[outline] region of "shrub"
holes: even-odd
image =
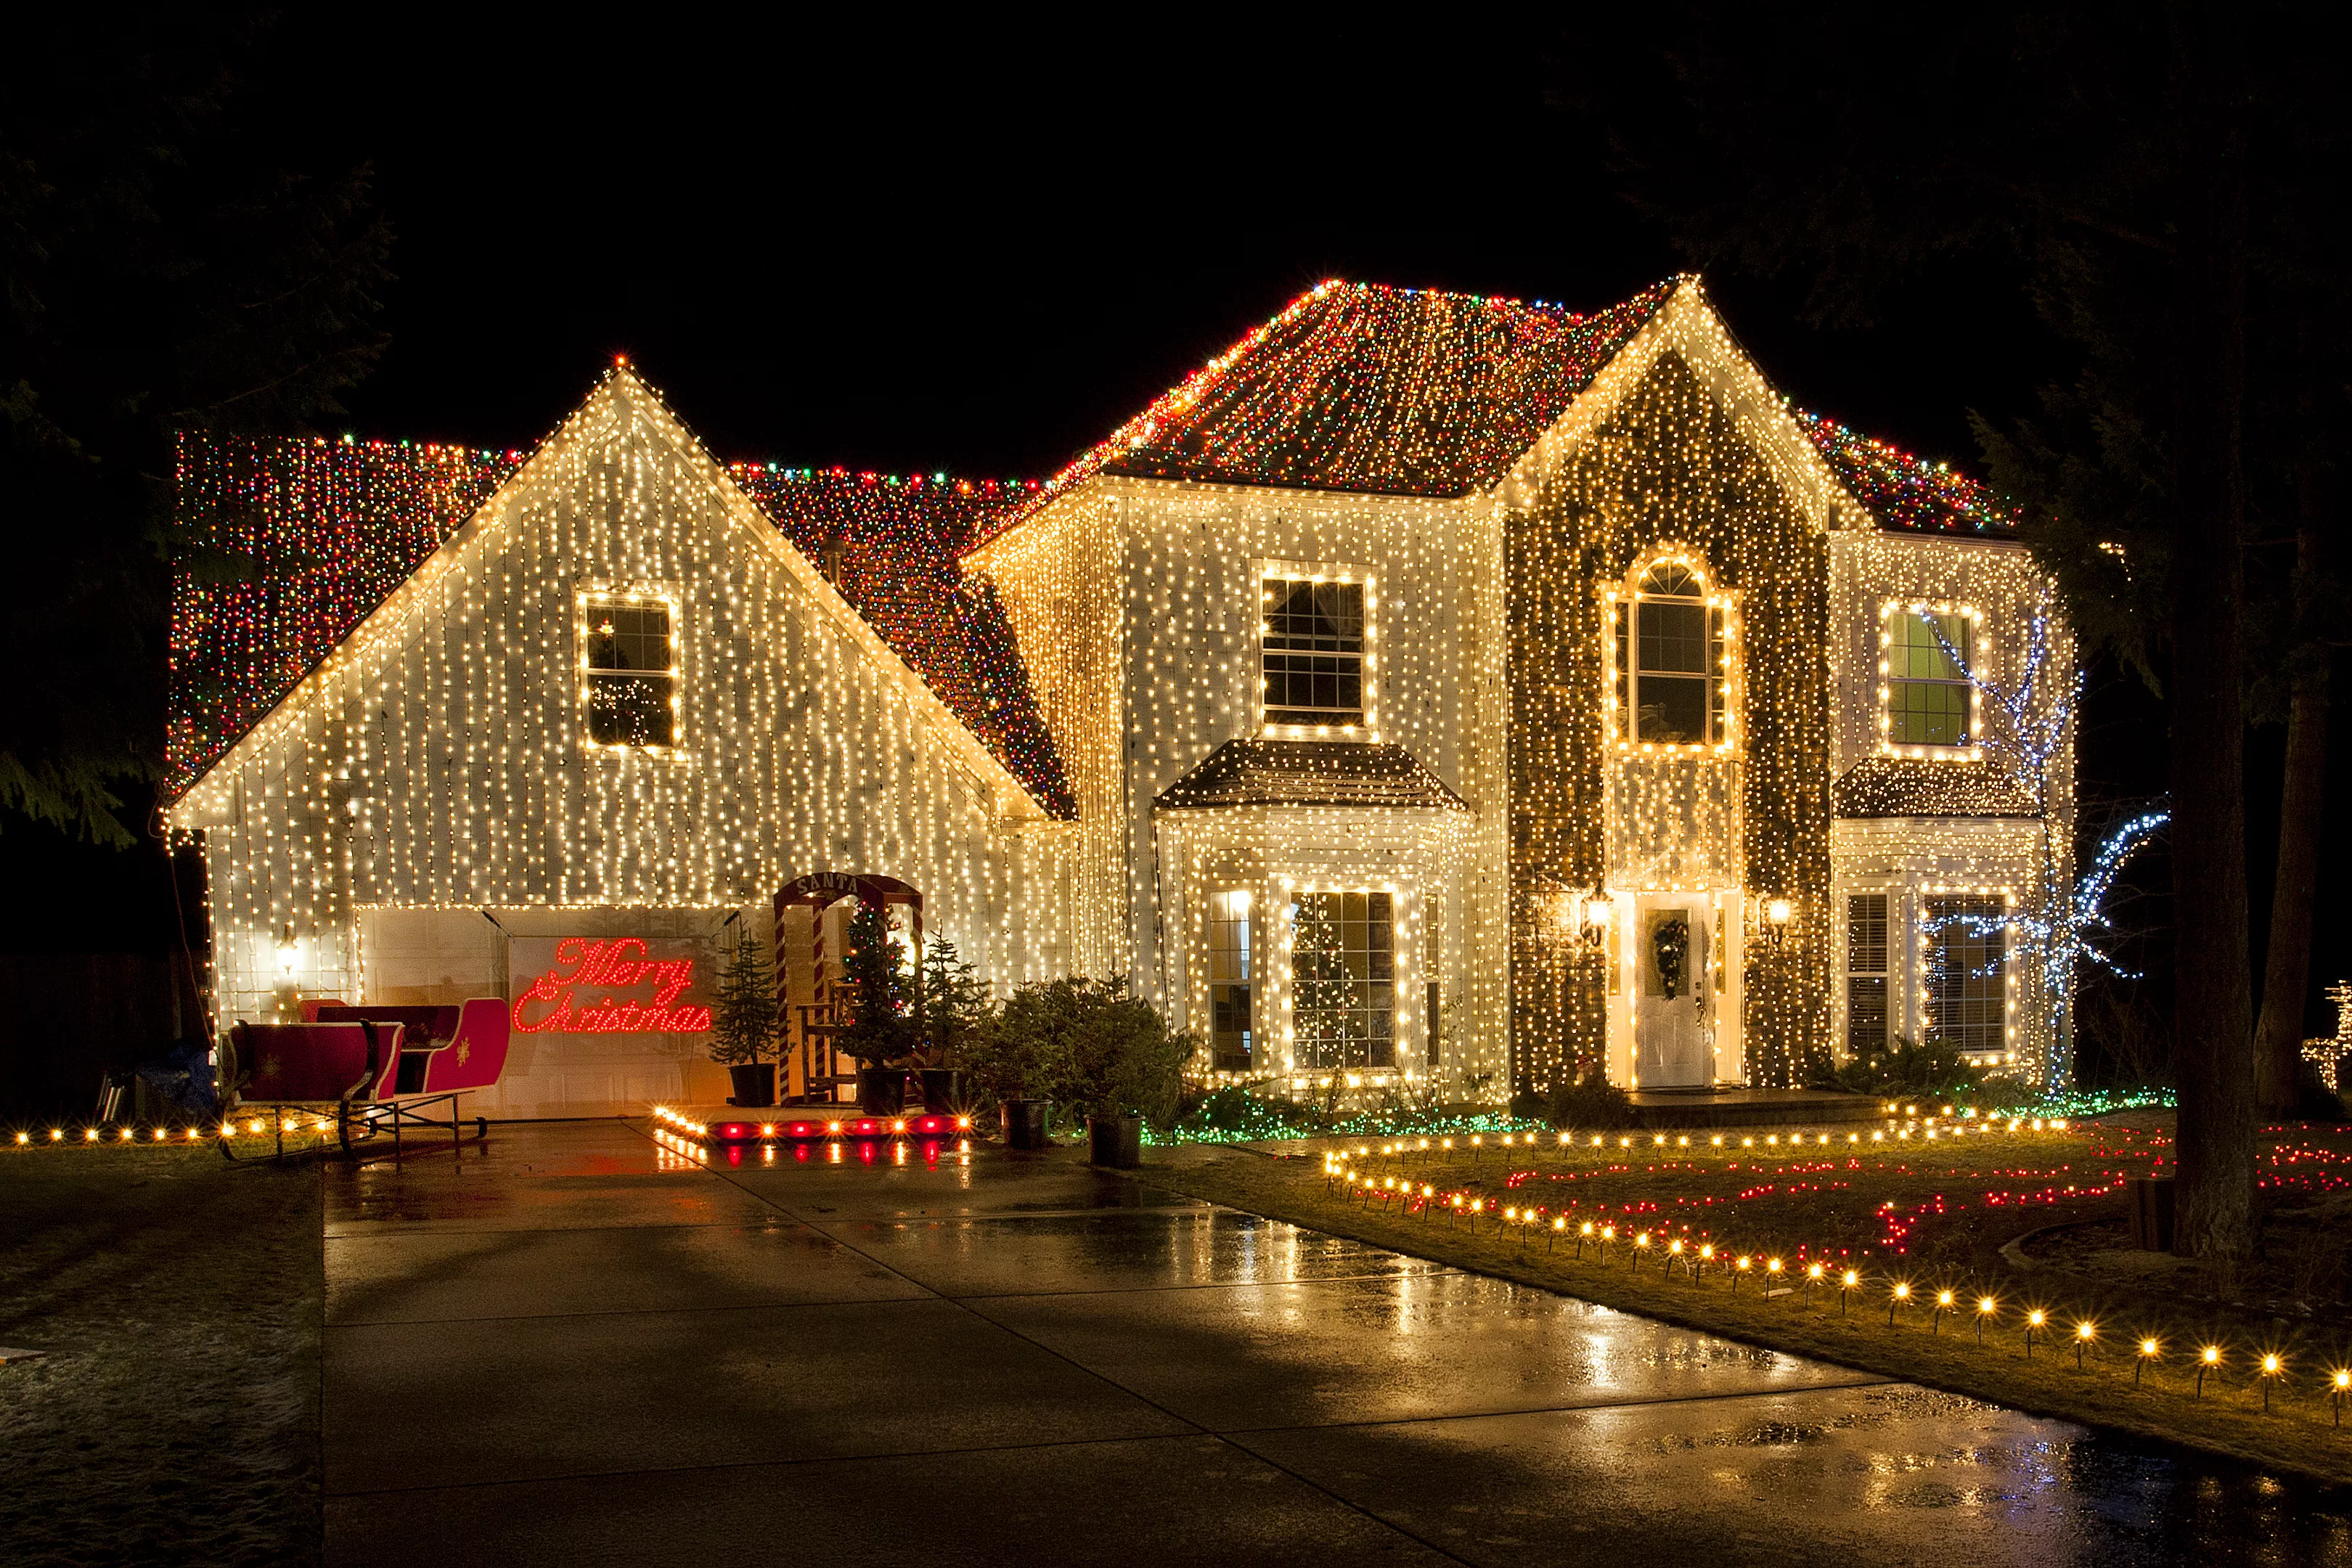
[[[1551,1096],[1548,1117],[1553,1126],[1597,1129],[1629,1127],[1634,1124],[1633,1109],[1626,1090],[1607,1081],[1602,1072],[1594,1069],[1573,1081],[1564,1080]]]
[[[1172,1119],[1180,1089],[1181,1067],[1199,1047],[1191,1035],[1171,1033],[1159,1013],[1146,1001],[1127,994],[1123,979],[1097,984],[1079,983],[1076,1024],[1070,1037],[1068,1097],[1073,1106],[1093,1116],[1136,1114],[1164,1128]]]
[[[1891,1049],[1813,1074],[1807,1087],[1883,1096],[1943,1097],[1981,1089],[1982,1075],[1963,1061],[1955,1047],[1937,1044],[1921,1045],[1906,1037],[1897,1036]]]

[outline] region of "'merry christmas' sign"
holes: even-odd
[[[520,1034],[698,1034],[711,1029],[711,1007],[687,995],[695,989],[699,943],[680,940],[571,937],[513,939],[509,946],[512,1027]]]

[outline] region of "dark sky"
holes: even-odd
[[[721,458],[992,476],[1046,475],[1317,279],[1335,276],[1604,306],[1682,267],[1664,233],[1622,201],[1599,134],[1547,105],[1547,84],[1622,67],[1622,44],[1525,27],[1360,27],[1254,19],[1223,28],[1158,12],[1153,31],[1118,38],[1067,23],[1024,31],[999,14],[857,10],[855,21],[752,24],[676,6],[615,23],[586,11],[551,26],[483,13],[287,15],[251,64],[240,128],[293,164],[323,173],[368,160],[398,236],[382,370],[349,400],[358,434],[527,447],[574,406],[612,353],[626,352]],[[1973,463],[1966,411],[2014,418],[2063,365],[2009,272],[1985,264],[1921,281],[1864,331],[1825,333],[1801,322],[1802,279],[1708,279],[1717,304],[1768,377],[1795,399],[1933,458]],[[2103,677],[2084,731],[2085,792],[2120,797],[2162,788],[2163,711]],[[0,933],[8,949],[159,942],[163,924],[119,918],[164,901],[117,893],[118,875],[89,884],[114,918]],[[2255,736],[2251,829],[2261,909],[2274,808],[2276,731]],[[16,830],[0,837],[0,868],[56,881],[73,873]],[[2315,994],[2330,972],[2333,915],[2325,910]],[[161,862],[127,875],[152,893]]]
[[[1665,238],[1617,197],[1596,135],[1545,106],[1547,42],[1541,34],[1273,25],[1090,44],[1066,24],[1038,32],[876,9],[859,25],[734,27],[665,12],[669,26],[543,28],[485,18],[386,30],[291,13],[256,70],[249,122],[322,167],[370,159],[399,234],[389,357],[352,405],[361,433],[526,446],[571,408],[611,353],[627,352],[720,456],[982,475],[1047,474],[1315,280],[1332,275],[1602,307],[1678,268]],[[1880,331],[1825,337],[1795,321],[1795,289],[1710,279],[1738,333],[1791,396],[1941,458],[1970,457],[1963,409],[2021,405],[2035,374],[2011,351],[2024,316],[2009,279],[1954,279],[1975,296],[1947,320],[1927,289]],[[1592,68],[1568,41],[1565,69]]]

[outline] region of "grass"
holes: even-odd
[[[1244,1153],[1154,1170],[1150,1179],[1195,1196],[1660,1319],[2014,1406],[2190,1446],[2336,1483],[2352,1483],[2352,1429],[2336,1429],[2328,1373],[2352,1363],[2352,1340],[2340,1315],[2280,1316],[2221,1289],[2201,1301],[2175,1279],[2138,1284],[2018,1261],[2003,1246],[2053,1224],[2110,1221],[2123,1212],[2120,1179],[2151,1171],[2170,1151],[2163,1128],[2090,1127],[2064,1131],[1869,1140],[1870,1129],[1809,1129],[1804,1146],[1767,1143],[1768,1132],[1715,1134],[1606,1134],[1604,1144],[1539,1142],[1381,1153],[1380,1143],[1346,1142],[1343,1170],[1327,1179],[1323,1152],[1276,1159]],[[2323,1199],[2352,1160],[2352,1137],[2334,1130],[2284,1130],[2266,1178],[2271,1201]],[[2198,1350],[2207,1342],[2226,1348],[2198,1393]],[[1979,1347],[1974,1303],[1986,1294],[1999,1302]],[[2280,1376],[2256,1375],[2263,1353],[2280,1355]],[[2025,1314],[2044,1312],[2028,1359]],[[1766,1299],[1773,1258],[1787,1294]],[[2152,1335],[2161,1352],[2143,1365],[2137,1346]],[[2076,1325],[2095,1324],[2077,1367]],[[1851,1268],[1859,1286],[1843,1297],[1835,1283]],[[1807,1268],[1817,1261],[1824,1272],[1808,1296]],[[1601,1227],[1618,1231],[1602,1258]],[[1702,1247],[1718,1255],[1694,1270]]]
[[[210,1145],[0,1149],[0,1343],[46,1351],[46,1359],[0,1368],[0,1525],[11,1567],[100,1562],[296,1564],[317,1562],[320,1547],[319,1388],[322,1274],[320,1175],[312,1164],[229,1163]]]

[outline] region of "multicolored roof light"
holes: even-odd
[[[985,582],[965,583],[957,559],[1097,474],[1429,497],[1460,496],[1495,484],[1675,290],[1671,279],[1605,310],[1581,315],[1550,303],[1331,280],[1309,289],[1046,481],[999,481],[734,463],[729,475],[781,528],[1050,813],[1068,816],[1076,804],[1003,613]],[[173,784],[184,789],[277,703],[519,468],[526,453],[407,442],[220,437],[190,431],[179,438],[177,513],[193,548],[174,577],[167,759]],[[1799,427],[1883,528],[1979,536],[2009,533],[2016,520],[1981,483],[1815,414],[1791,409]]]

